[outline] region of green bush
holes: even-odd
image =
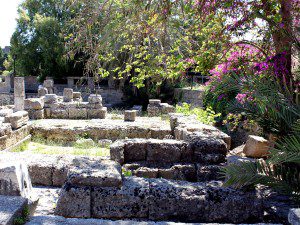
[[[220,113],[218,114],[213,111],[210,107],[206,109],[198,108],[192,108],[190,104],[186,103],[181,104],[183,105],[176,105],[176,111],[177,113],[181,113],[185,115],[195,115],[199,121],[205,124],[213,125],[216,121],[221,115]]]

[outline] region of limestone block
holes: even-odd
[[[196,181],[196,169],[194,164],[188,164],[190,163],[182,164],[177,163],[168,168],[160,168],[158,173],[158,177],[161,178],[169,179],[174,180],[180,180],[194,182]]]
[[[151,168],[145,167],[141,167],[133,171],[133,173],[132,173],[134,176],[148,178],[155,178],[159,177],[159,172],[158,168]]]
[[[152,105],[159,106],[161,104],[161,100],[157,99],[149,99],[149,104]]]
[[[184,150],[185,146],[181,142],[174,140],[156,140],[152,139],[147,145],[147,161],[156,162],[179,162],[181,159],[181,155]],[[126,159],[126,155],[125,153],[125,157]]]
[[[148,116],[151,117],[159,116],[161,115],[161,111],[160,107],[154,106],[152,106],[148,105],[147,112],[148,112]]]
[[[73,100],[78,101],[82,101],[82,97],[81,92],[73,92]]]
[[[51,118],[51,109],[49,108],[45,108],[44,111],[44,117],[47,119]]]
[[[64,88],[63,95],[63,101],[65,102],[69,102],[73,101],[73,89],[69,88]]]
[[[214,182],[205,184],[203,183],[193,183],[182,181],[169,181],[162,179],[151,179],[150,184],[149,213],[149,220],[182,220],[183,217],[186,222],[200,221],[205,222],[213,222],[226,221],[232,223],[239,223],[244,222],[251,218],[261,219],[263,215],[262,200],[257,198],[255,192],[245,192],[221,187],[221,183]]]
[[[269,154],[268,153],[270,148],[270,144],[268,140],[267,140],[262,137],[251,135],[250,135],[243,150],[243,153],[248,157],[259,158],[264,157]]]
[[[162,103],[160,104],[161,108],[161,113],[164,114],[174,113],[175,111],[175,107],[166,103]]]
[[[47,93],[48,95],[48,89],[44,87],[39,87],[38,90],[38,97],[42,97],[46,95]]]
[[[124,121],[134,122],[136,119],[137,111],[135,110],[126,110],[124,114]]]
[[[20,111],[24,110],[24,104],[25,96],[15,96],[14,99],[14,107],[15,105],[14,110],[16,111]]]
[[[53,104],[58,102],[58,96],[55,94],[46,94],[44,100],[45,104]]]
[[[88,109],[102,109],[103,107],[102,103],[88,103],[87,106]]]
[[[91,188],[89,187],[78,187],[72,186],[69,184],[65,184],[60,193],[60,195],[55,210],[55,214],[61,216],[75,218],[90,218],[91,216]]]
[[[13,111],[12,109],[4,109],[0,110],[0,117],[5,117],[10,115],[14,112]]]
[[[87,109],[83,108],[69,108],[68,110],[69,118],[72,119],[86,119],[87,117]]]
[[[98,103],[102,104],[102,99],[101,95],[97,94],[91,94],[88,99],[88,102],[91,104],[98,104]]]
[[[105,119],[107,115],[107,108],[105,107],[101,107],[103,108],[95,109],[87,109],[87,115],[89,119]]]
[[[123,182],[123,186],[120,188],[92,188],[92,213],[94,217],[99,218],[112,218],[116,219],[131,218],[148,218],[148,208],[149,186],[149,182],[145,179],[133,177],[126,177]]]
[[[117,163],[113,161],[108,160],[104,160],[99,162],[88,161],[83,165],[77,166],[70,168],[68,175],[67,182],[73,185],[78,186],[102,187],[120,187],[122,184],[121,170],[121,166]]]
[[[13,162],[1,161],[0,159],[0,195],[19,196],[21,196],[25,198],[29,198],[32,194],[32,186],[27,167],[24,163],[18,162]]]
[[[289,223],[292,225],[300,225],[300,208],[293,208],[291,209],[290,209],[288,217]]]
[[[39,109],[41,110],[28,110],[28,114],[30,119],[34,120],[43,119],[45,118],[44,111],[44,109]]]
[[[133,140],[129,140],[125,141],[124,150],[124,161],[125,163],[139,161],[144,161],[146,160],[147,152],[147,145],[148,141],[145,139],[131,139]]]
[[[42,98],[31,98],[29,99],[25,99],[25,110],[40,110],[44,108],[44,99]]]
[[[46,79],[43,84],[44,87],[49,88],[53,88],[54,86],[54,81],[51,79]]]
[[[209,165],[197,164],[197,181],[200,182],[204,182],[214,180],[223,180],[223,179],[220,175],[221,169],[222,167],[218,165]]]
[[[256,160],[252,158],[249,158],[235,155],[233,156],[228,156],[227,158],[227,162],[228,166],[230,164],[237,164],[246,163],[244,162],[249,163],[254,163],[255,165],[256,161]]]
[[[11,134],[12,132],[12,128],[10,123],[2,123],[0,129],[0,137]]]
[[[69,117],[68,110],[66,109],[60,108],[56,108],[56,109],[51,108],[50,112],[51,118],[56,119],[68,119]]]
[[[125,146],[124,142],[120,141],[118,141],[114,142],[111,146],[110,144],[110,159],[119,163],[122,164],[124,163],[124,146]]]
[[[28,201],[26,198],[15,196],[0,196],[0,224],[3,225],[11,225],[16,224],[15,221],[16,219],[21,217],[22,215],[23,210],[28,206]]]
[[[19,111],[5,117],[5,121],[6,123],[10,123],[12,128],[15,129],[17,129],[27,124],[28,120],[29,120],[28,113],[29,112],[23,111]]]
[[[25,97],[25,86],[24,77],[15,77],[14,80],[14,96],[17,97]]]
[[[27,162],[30,176],[33,184],[35,185],[52,186],[53,184],[52,180],[54,168],[54,166],[57,162],[57,158],[54,156],[46,156],[42,157],[42,155],[34,155],[27,159]]]

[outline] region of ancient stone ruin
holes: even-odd
[[[195,117],[175,113],[174,107],[151,99],[147,110],[149,116],[140,116],[141,108],[137,106],[130,110],[125,110],[119,118],[113,117],[103,105],[102,97],[98,94],[91,94],[86,102],[82,100],[81,93],[69,88],[64,89],[62,97],[53,93],[53,82],[47,81],[39,89],[40,97],[25,99],[21,91],[16,97],[15,106],[8,106],[0,110],[1,123],[0,136],[0,146],[2,151],[0,155],[0,224],[13,224],[23,216],[25,211],[30,211],[31,215],[25,223],[29,225],[50,224],[82,225],[87,224],[178,224],[191,223],[195,224],[212,223],[228,224],[279,223],[284,224],[289,222],[296,225],[299,221],[299,210],[290,208],[296,207],[290,201],[265,187],[259,187],[247,190],[224,187],[223,183],[226,178],[219,173],[229,163],[237,163],[244,161],[255,163],[255,157],[264,157],[270,144],[263,139],[252,135],[242,150],[231,150],[231,137],[213,126],[200,123]],[[67,144],[74,143],[85,146],[97,144],[104,148],[109,147],[107,156],[90,156],[82,155],[33,153],[30,149],[14,151],[18,147],[31,139],[38,138],[48,141]],[[160,119],[162,113],[169,119]],[[23,86],[21,78],[18,88]]]

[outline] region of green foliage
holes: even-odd
[[[210,108],[208,108],[205,110],[201,108],[193,108],[187,103],[183,103],[182,106],[178,105],[176,105],[176,112],[178,113],[182,113],[185,115],[195,115],[199,121],[205,124],[209,124],[212,125],[215,123],[217,118],[221,116],[221,114],[217,114]]]
[[[6,61],[6,56],[3,51],[1,47],[0,48],[0,76],[5,69],[4,64],[5,59]]]
[[[74,29],[72,33],[66,37],[72,53],[85,51],[90,57],[86,66],[87,72],[94,74],[96,80],[110,75],[117,79],[127,79],[137,87],[142,88],[152,83],[159,87],[165,79],[174,80],[183,75],[185,71],[192,68],[196,71],[207,73],[217,62],[222,53],[222,48],[225,44],[224,40],[229,40],[229,36],[225,31],[225,20],[221,11],[204,17],[201,11],[194,7],[193,2],[173,1],[120,1],[76,0],[70,9],[80,8],[79,13],[68,22]]]
[[[249,162],[245,162],[237,164],[231,164],[222,171],[223,175],[227,178],[225,186],[232,186],[236,188],[243,188],[260,184],[269,186],[280,192],[293,196],[300,199],[300,185],[299,187],[300,179],[300,134],[299,130],[300,124],[300,119],[296,124],[296,128],[290,135],[283,138],[276,143],[275,147],[271,150],[267,160],[260,160],[255,163]]]
[[[78,66],[66,57],[66,52],[63,34],[66,19],[72,16],[68,11],[65,1],[39,0],[25,0],[19,7],[19,17],[17,20],[17,28],[11,39],[11,55],[16,55],[16,70],[18,75],[25,76],[29,75],[38,76],[42,79],[48,76],[59,78],[63,76],[77,72]],[[10,56],[9,60],[12,64],[12,59]],[[12,70],[11,65],[8,69]]]
[[[24,225],[28,220],[29,214],[30,216],[30,211],[28,206],[27,206],[23,209],[22,213],[22,216],[18,217],[13,221],[13,225]]]
[[[126,168],[122,168],[122,173],[125,177],[129,177],[132,176],[132,172],[129,170],[124,169]]]
[[[24,142],[20,145],[12,150],[12,152],[22,152],[28,150],[28,147],[29,141],[26,141]]]

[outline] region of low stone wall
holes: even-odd
[[[31,134],[34,136],[39,136],[49,140],[68,141],[74,141],[78,140],[78,137],[89,137],[96,141],[103,139],[108,139],[113,140],[129,138],[150,138],[163,139],[167,135],[171,135],[171,129],[167,123],[159,119],[151,121],[150,122],[148,118],[138,117],[135,122],[126,122],[123,120],[110,119],[108,118],[101,120],[79,120],[44,120],[36,121],[33,125],[32,123]]]
[[[224,162],[227,151],[225,142],[219,139],[206,139],[202,139],[202,140],[195,143],[190,144],[186,142],[174,140],[160,140],[150,139],[148,140],[142,139],[124,140],[113,143],[110,148],[111,159],[118,162],[122,164],[131,162],[142,161],[162,163],[190,162],[201,162],[209,164],[216,163]]]
[[[174,91],[174,97],[177,102],[185,102],[192,105],[194,107],[203,107],[203,102],[204,88],[199,89],[181,88],[176,88]]]
[[[93,185],[94,183],[85,186],[66,183],[61,192],[57,205],[56,214],[66,217],[118,219],[127,219],[131,218],[138,219],[148,219],[157,221],[162,220],[173,220],[185,222],[229,222],[236,223],[245,222],[248,220],[261,220],[263,216],[263,204],[262,200],[258,198],[255,192],[245,192],[221,187],[221,183],[192,183],[181,181],[172,181],[161,179],[151,179],[131,177],[124,177],[122,187],[116,186],[107,187]]]

